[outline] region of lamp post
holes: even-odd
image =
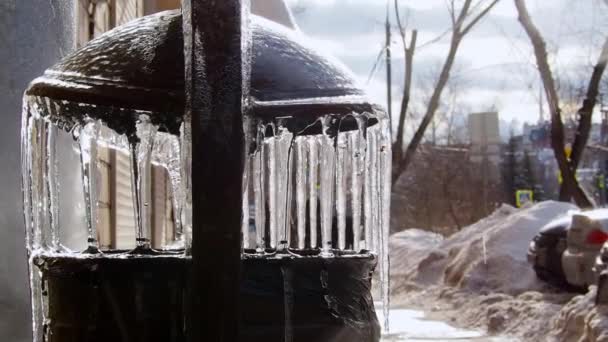
[[[184,0],[182,10],[184,37],[185,77],[185,126],[192,138],[192,282],[194,290],[191,294],[189,327],[192,333],[189,341],[236,341],[238,337],[240,269],[241,257],[241,218],[249,212],[242,212],[242,182],[246,149],[246,136],[249,99],[250,67],[249,0],[222,1]]]

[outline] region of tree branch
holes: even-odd
[[[418,46],[418,50],[422,49],[427,46],[437,42],[441,40],[443,38],[451,31],[453,30],[449,29],[446,29],[446,30],[434,38],[430,40],[425,42],[422,44]]]
[[[499,0],[494,0],[483,10],[476,16],[472,19],[470,23],[463,28],[461,32],[462,35],[466,35],[471,29],[473,27],[498,3]]]
[[[461,41],[465,34],[484,17],[499,0],[494,0],[488,7],[483,9],[465,28],[465,32],[462,29],[463,24],[469,14],[472,0],[465,0],[452,28],[452,33],[449,51],[430,99],[425,114],[404,154],[402,158],[394,159],[393,179],[393,183],[397,182],[399,178],[406,170],[412,161],[418,147],[424,137],[426,130],[433,119],[436,112],[439,107],[442,93],[450,77],[450,73]],[[454,12],[454,0],[448,6],[448,11]],[[403,131],[397,138],[402,140]],[[400,150],[401,146],[397,145],[396,147]],[[401,157],[401,152],[396,155]]]
[[[458,32],[460,34],[462,26],[463,26],[465,20],[469,13],[470,6],[472,2],[472,0],[465,0],[465,1],[456,20],[455,26],[453,27],[454,31],[454,32]]]
[[[406,33],[406,29],[408,28],[404,26],[401,21],[400,13],[398,4],[398,0],[395,0],[394,2],[395,14],[399,32],[401,37],[402,43],[404,47],[404,50],[407,50]]]
[[[452,26],[453,27],[455,27],[456,22],[455,11],[454,0],[450,0],[446,5],[447,5],[448,11],[450,15]]]
[[[382,57],[384,54],[386,50],[386,45],[383,45],[381,49],[371,70],[367,80],[366,84],[370,84],[369,83],[374,75],[377,68],[380,62]]]
[[[608,61],[608,36],[603,45],[603,47],[597,62],[593,69],[593,72],[588,84],[586,95],[581,107],[578,111],[579,117],[579,127],[578,131],[582,134],[577,134],[573,145],[572,154],[570,159],[571,165],[570,164],[571,169],[575,170],[577,169],[583,154],[585,147],[587,144],[592,124],[592,118],[593,110],[596,104],[597,98],[599,94],[599,86]]]

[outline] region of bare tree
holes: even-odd
[[[592,115],[598,95],[600,82],[608,59],[608,37],[605,41],[599,58],[593,69],[593,72],[589,81],[584,101],[578,112],[578,124],[571,156],[567,157],[565,151],[565,143],[564,124],[562,118],[562,111],[555,80],[549,63],[546,44],[540,32],[533,22],[526,7],[524,0],[514,0],[518,13],[518,18],[530,40],[534,50],[538,70],[543,84],[551,118],[551,143],[563,180],[560,191],[560,200],[565,201],[574,200],[577,205],[584,208],[592,207],[592,203],[576,180],[576,172],[588,140],[592,122]]]
[[[451,34],[450,47],[432,94],[427,106],[425,113],[413,137],[404,153],[402,152],[403,134],[403,128],[399,133],[399,126],[402,126],[401,121],[403,114],[403,121],[405,121],[404,109],[407,113],[407,106],[409,102],[409,89],[405,86],[404,93],[404,101],[402,101],[402,105],[397,135],[397,143],[395,148],[398,152],[393,155],[399,158],[393,161],[394,168],[393,177],[394,183],[399,179],[400,175],[404,173],[412,161],[417,149],[425,134],[426,130],[431,122],[439,106],[442,93],[450,77],[450,73],[455,60],[458,49],[463,39],[480,20],[497,4],[499,0],[493,0],[488,3],[482,0],[475,3],[471,0],[465,0],[461,8],[457,12],[456,5],[456,0],[450,0],[448,4],[448,9],[451,19]],[[411,59],[413,59],[415,44],[415,40],[408,45],[404,44],[406,51],[411,50]],[[401,26],[402,38],[405,30]],[[411,74],[411,67],[406,68],[406,76],[409,68]],[[414,33],[411,38],[415,38]]]
[[[407,113],[411,95],[412,75],[412,70],[417,38],[417,30],[415,29],[411,32],[409,45],[406,37],[407,27],[402,22],[399,11],[398,0],[394,0],[395,12],[397,20],[398,28],[402,41],[405,56],[404,61],[405,67],[404,84],[396,136],[396,140],[393,145],[393,160],[398,161],[402,159],[403,149],[403,143]]]

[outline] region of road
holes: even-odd
[[[390,329],[389,333],[383,335],[381,342],[417,342],[440,341],[450,342],[457,341],[494,342],[514,342],[518,339],[503,337],[489,337],[480,331],[458,329],[444,322],[429,320],[425,318],[424,312],[415,310],[401,309],[393,309],[391,312],[389,325]],[[384,322],[382,310],[378,307],[377,313],[382,326]]]

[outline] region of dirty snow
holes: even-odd
[[[391,236],[393,300],[395,306],[410,308],[423,308],[431,318],[445,320],[456,326],[484,330],[492,334],[508,335],[523,341],[608,341],[608,309],[593,307],[594,291],[584,296],[562,292],[538,280],[525,258],[530,241],[540,228],[553,219],[570,210],[577,209],[573,205],[557,202],[544,202],[518,210],[504,204],[490,216],[445,239],[433,233],[416,230],[407,230]]]
[[[552,339],[558,341],[599,341],[608,341],[608,306],[604,305],[598,306],[594,305],[596,290],[596,286],[591,286],[590,290],[587,294],[575,297],[563,307],[556,318],[553,322],[554,328],[551,334]]]

